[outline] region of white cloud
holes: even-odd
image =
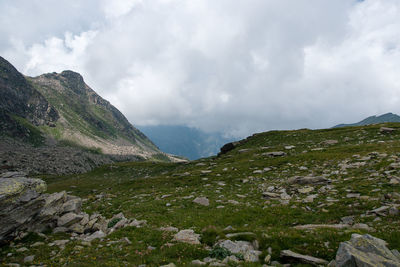
[[[352,122],[377,113],[400,112],[400,95],[398,74],[400,69],[400,4],[397,0],[367,1],[345,0],[330,1],[312,0],[244,0],[232,1],[192,0],[106,1],[100,0],[78,7],[80,11],[95,7],[87,17],[75,16],[78,22],[61,27],[39,27],[40,39],[32,38],[32,33],[14,34],[0,25],[0,32],[8,36],[7,42],[0,42],[0,53],[28,74],[74,69],[82,73],[92,87],[118,107],[134,124],[175,124],[182,123],[208,130],[219,130],[239,135],[270,129],[288,129],[306,127],[328,127],[341,122]],[[57,17],[61,12],[54,7],[50,16],[42,15],[44,21],[54,21],[61,25]],[[8,10],[18,10],[20,2],[6,2]],[[35,2],[35,9],[45,8],[41,2]],[[0,21],[7,21],[8,15],[0,15]],[[36,16],[29,15],[28,22]],[[65,10],[77,10],[70,7]]]

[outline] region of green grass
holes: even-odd
[[[387,171],[396,176],[400,175],[400,169],[389,170],[389,164],[395,161],[400,152],[400,124],[385,124],[398,130],[392,134],[383,134],[379,132],[380,125],[319,130],[277,131],[258,134],[239,147],[220,157],[212,157],[188,163],[139,162],[121,163],[104,166],[85,174],[64,176],[50,176],[42,177],[48,184],[48,192],[66,190],[85,199],[84,210],[89,213],[98,212],[109,218],[122,211],[126,217],[147,220],[147,226],[140,228],[129,227],[115,231],[103,241],[94,241],[91,247],[82,245],[77,241],[71,241],[63,251],[45,246],[30,249],[29,254],[35,254],[38,262],[50,265],[91,266],[95,263],[104,266],[137,266],[141,264],[156,266],[173,262],[179,266],[189,265],[192,260],[205,258],[211,253],[206,247],[215,244],[217,240],[226,238],[226,234],[234,232],[251,232],[255,234],[240,237],[241,240],[258,241],[262,253],[259,264],[246,264],[242,266],[261,266],[268,250],[272,250],[272,260],[281,260],[279,256],[281,250],[285,249],[330,260],[334,258],[340,242],[349,240],[352,233],[368,233],[364,230],[350,229],[340,229],[297,230],[292,226],[306,224],[337,224],[344,216],[355,215],[355,223],[366,223],[377,230],[371,234],[387,241],[391,249],[400,249],[400,216],[381,217],[381,221],[374,221],[375,217],[365,216],[366,212],[388,203],[400,204],[400,199],[383,200],[385,195],[395,192],[400,193],[400,186],[389,184]],[[332,189],[322,192],[323,185],[313,185],[314,190],[311,194],[319,194],[312,203],[303,203],[305,196],[296,192],[302,185],[291,185],[287,182],[290,177],[309,175],[327,175]],[[158,227],[174,226],[183,229],[192,229],[201,236],[202,245],[175,244],[172,240],[172,233],[161,232]],[[262,194],[271,185],[285,190],[293,196],[288,205],[281,204],[279,200],[265,200]],[[1,248],[0,255],[4,262],[21,262],[26,253],[17,253],[13,247]],[[191,202],[196,196],[206,196],[210,201],[210,206],[204,207]],[[287,157],[271,158],[262,154],[269,151],[286,151]],[[372,152],[384,153],[388,155],[363,161],[359,160]],[[345,198],[349,192],[362,194],[370,199]],[[341,169],[342,164],[356,164],[365,161],[365,166]],[[324,145],[320,143],[330,139],[339,140],[337,145]],[[16,246],[29,246],[34,240],[25,240]],[[253,172],[266,167],[273,169],[262,174]],[[58,254],[52,258],[47,257],[54,249]],[[131,244],[121,241],[124,236],[131,240]],[[294,145],[295,149],[285,150],[286,145]],[[60,239],[60,237],[50,234],[49,239]],[[235,229],[228,231],[224,230],[228,225]],[[12,257],[4,257],[9,252],[13,253]],[[77,253],[76,246],[83,246]],[[117,242],[108,246],[109,241]],[[104,198],[96,197],[102,193]],[[331,203],[328,199],[337,200]],[[156,248],[149,250],[149,246]]]

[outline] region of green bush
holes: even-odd
[[[108,227],[109,228],[111,228],[117,224],[122,218],[116,218],[112,219],[110,222],[109,220]]]
[[[212,258],[216,258],[221,260],[226,258],[227,257],[232,255],[232,253],[228,250],[227,249],[222,247],[216,246],[210,251],[209,256]]]
[[[202,231],[201,238],[202,243],[206,244],[210,246],[213,246],[215,243],[219,234],[214,226],[209,226]]]

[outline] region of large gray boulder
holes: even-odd
[[[24,173],[14,172],[9,172],[0,176],[0,244],[17,237],[18,233],[23,231],[36,232],[42,232],[47,229],[56,227],[59,219],[65,214],[71,214],[74,218],[70,224],[66,223],[68,225],[75,223],[79,218],[82,219],[83,215],[76,215],[75,212],[80,214],[81,208],[82,200],[77,197],[67,195],[65,191],[51,194],[44,194],[47,188],[46,183],[39,179],[27,178]]]
[[[337,252],[335,260],[330,263],[329,266],[334,267],[340,267],[344,266],[349,267],[372,267],[376,266],[395,267],[400,267],[400,260],[399,253],[395,250],[392,251],[387,248],[385,241],[374,237],[368,234],[363,235],[353,234],[350,241],[343,242],[341,243]]]
[[[46,202],[45,198],[41,195],[46,189],[46,185],[45,182],[39,179],[33,179],[22,177],[2,178],[7,176],[10,177],[10,173],[0,177],[0,243],[4,240],[9,239],[14,232],[25,227],[30,224],[32,220],[40,211]]]

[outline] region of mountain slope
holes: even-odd
[[[375,116],[371,116],[359,122],[350,124],[340,124],[333,127],[334,128],[340,127],[357,126],[361,126],[375,124],[390,122],[400,122],[400,116],[397,115],[392,113],[387,113],[379,116],[373,115]]]
[[[107,101],[102,98],[86,84],[80,74],[70,71],[64,71],[60,74],[54,73],[45,74],[32,78],[28,78],[31,83],[36,87],[57,110],[60,114],[60,118],[54,128],[44,127],[44,130],[56,137],[58,139],[65,139],[83,145],[88,145],[94,147],[101,148],[104,153],[109,154],[141,154],[148,156],[153,153],[159,152],[157,147],[142,133],[130,124],[120,111],[119,111]]]
[[[54,124],[59,118],[58,112],[50,104],[41,93],[36,90],[24,77],[21,73],[20,73],[7,61],[4,58],[0,57],[0,130],[2,135],[14,136],[29,141],[33,136],[32,130],[34,126],[41,126],[45,125],[50,127],[54,126]],[[27,126],[31,123],[32,127]]]
[[[224,137],[218,133],[207,133],[197,129],[181,125],[160,125],[156,126],[138,126],[138,128],[150,138],[162,151],[176,155],[183,156],[191,160],[193,160],[214,155],[218,153],[220,147],[226,143],[231,142],[232,140]]]
[[[85,83],[81,75],[71,71],[66,71],[41,75],[37,77],[25,77],[6,60],[0,56],[0,148],[2,152],[0,156],[0,172],[4,169],[24,170],[35,173],[63,173],[84,172],[102,164],[125,160],[151,159],[162,160],[176,160],[175,158],[162,152],[141,132],[130,124],[123,114],[89,87]],[[46,155],[53,155],[53,165]]]

